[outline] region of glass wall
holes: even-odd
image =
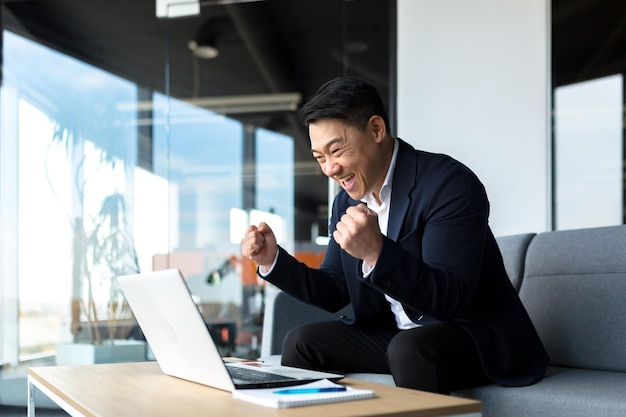
[[[293,137],[264,129],[260,129],[154,91],[145,101],[140,86],[15,34],[4,31],[4,82],[2,92],[2,249],[0,253],[2,269],[2,358],[4,376],[18,371],[21,364],[60,363],[62,344],[104,344],[123,339],[143,339],[114,279],[121,274],[179,267],[224,354],[257,355],[265,290],[254,274],[254,266],[239,259],[239,239],[230,238],[252,221],[266,220],[280,233],[282,246],[293,250]],[[244,186],[253,184],[254,198],[252,205],[244,206]],[[247,163],[244,146],[259,149]],[[233,209],[245,213],[245,218],[230,218]],[[140,143],[149,143],[149,156],[138,154],[146,151]]]
[[[352,73],[380,83],[384,97],[388,97],[388,20],[375,10],[388,11],[388,0],[363,0],[355,2],[333,2],[320,9],[318,2],[303,1],[281,33],[277,24],[285,15],[275,2],[242,2],[242,7],[205,1],[199,15],[169,19],[155,16],[155,2],[53,4],[21,2],[2,3],[2,72],[0,124],[0,404],[25,404],[25,376],[27,366],[74,363],[78,356],[65,353],[67,346],[99,346],[127,341],[143,342],[143,337],[114,280],[120,274],[179,267],[222,354],[254,358],[259,352],[265,298],[273,289],[257,278],[254,264],[239,257],[239,242],[248,224],[267,221],[275,231],[282,247],[295,254],[314,252],[316,263],[325,246],[313,243],[312,229],[323,233],[327,224],[327,181],[310,154],[306,132],[295,117],[295,106],[331,76]],[[218,33],[219,60],[204,60],[194,55],[189,43],[210,19]],[[254,96],[276,96],[285,91],[299,93],[286,104],[263,106]],[[229,94],[237,94],[237,105],[219,100]],[[151,351],[144,346],[143,359],[152,359]],[[323,56],[309,51],[322,47]],[[349,22],[348,15],[360,22]]]
[[[3,272],[15,271],[2,277],[5,284],[16,279],[17,292],[4,294],[10,305],[16,305],[10,298],[16,295],[19,302],[17,333],[4,337],[3,361],[14,364],[29,358],[55,354],[58,342],[85,340],[99,342],[104,335],[100,328],[110,328],[111,318],[129,319],[128,312],[116,310],[120,295],[113,281],[116,275],[138,271],[140,260],[145,264],[150,254],[133,243],[133,208],[136,164],[137,132],[133,114],[120,110],[119,103],[136,101],[137,87],[129,82],[6,31],[4,37],[4,83],[2,95],[3,156],[16,162],[14,167],[2,164],[3,183],[10,185],[2,196],[3,203],[15,201],[13,209],[2,212],[2,224],[16,224],[15,228],[5,231],[16,246],[2,253]],[[3,317],[3,325],[13,329],[11,314]],[[11,347],[17,340],[18,348]],[[15,146],[6,145],[14,140]]]

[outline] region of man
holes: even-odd
[[[308,126],[312,153],[325,175],[335,180],[342,188],[334,200],[330,226],[331,238],[320,269],[310,268],[296,260],[277,244],[271,228],[265,223],[250,226],[241,242],[242,255],[256,262],[260,276],[297,298],[332,312],[352,303],[354,318],[303,325],[292,330],[284,339],[282,358],[284,364],[298,367],[346,372],[391,372],[397,386],[442,393],[495,382],[503,385],[518,386],[531,384],[543,377],[549,358],[505,270],[501,254],[488,224],[489,204],[483,185],[467,167],[448,156],[418,151],[400,139],[391,137],[383,101],[373,86],[354,78],[342,77],[327,82],[300,111],[302,122]]]

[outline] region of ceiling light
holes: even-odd
[[[202,44],[198,44],[197,40],[192,40],[188,42],[188,47],[192,52],[195,57],[202,59],[212,59],[218,56],[219,52],[216,46],[212,43],[206,42]]]
[[[216,113],[225,115],[232,114],[253,113],[276,112],[287,111],[291,112],[296,111],[303,96],[298,92],[285,93],[242,95],[211,97],[179,98],[174,98],[185,103],[210,110]],[[157,109],[152,101],[148,101],[130,102],[118,103],[116,107],[122,111],[126,111],[147,112],[157,110],[162,110],[168,105],[162,102],[160,104],[161,108]]]
[[[292,111],[296,111],[302,98],[301,94],[297,92],[288,93],[266,94],[213,97],[205,97],[182,99],[186,103],[211,110],[217,113],[224,114],[235,114],[248,113],[269,112]]]
[[[199,28],[194,39],[188,42],[188,47],[197,58],[204,59],[212,59],[217,57],[219,52],[216,46],[216,40],[217,36],[214,29],[215,23],[211,19],[207,19]]]
[[[262,1],[265,0],[203,0],[202,3],[198,0],[156,0],[156,17],[161,18],[176,18],[188,16],[195,16],[200,15],[200,6],[211,6],[226,5]]]
[[[156,16],[159,18],[174,18],[188,16],[200,15],[200,4],[199,0],[156,0]]]

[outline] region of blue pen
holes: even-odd
[[[274,391],[275,394],[299,394],[316,393],[337,392],[346,391],[346,387],[324,387],[320,388],[305,388],[283,389]]]

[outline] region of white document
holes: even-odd
[[[245,389],[232,391],[233,398],[242,400],[270,407],[279,408],[286,408],[310,405],[357,400],[371,398],[375,397],[375,391],[369,390],[357,389],[340,385],[325,379],[302,385],[284,387],[280,388],[258,389]],[[345,389],[345,390],[338,391],[324,392],[325,389]],[[286,390],[293,390],[295,393],[279,393]]]

